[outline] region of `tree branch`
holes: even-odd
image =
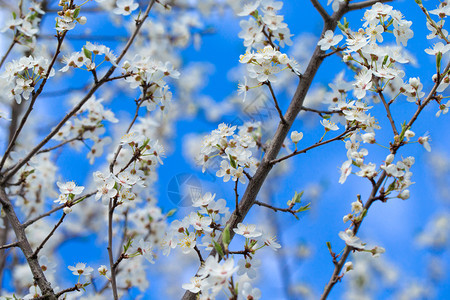
[[[275,164],[285,160],[296,155],[304,153],[312,149],[329,143],[337,140],[341,140],[345,135],[352,131],[356,129],[357,128],[349,128],[337,136],[328,140],[316,143],[313,145],[308,147],[301,150],[296,150],[290,154],[280,158],[271,161],[272,164]]]
[[[379,2],[380,3],[384,3],[394,1],[392,0],[369,0],[365,1],[356,3],[352,3],[348,5],[348,10],[350,11],[362,9],[373,5]]]
[[[20,222],[8,197],[3,187],[0,187],[0,201],[3,207],[3,209],[15,233],[17,240],[18,246],[22,251],[26,259],[32,273],[35,281],[41,290],[46,299],[51,300],[57,300],[57,299],[49,281],[46,278],[37,258],[33,256],[33,251],[25,233],[24,228]]]
[[[330,16],[324,8],[320,3],[318,0],[311,0],[311,2],[316,9],[319,13],[323,19],[325,23],[329,21],[331,17]]]

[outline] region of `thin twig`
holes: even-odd
[[[350,11],[362,9],[373,5],[377,3],[384,3],[394,1],[392,0],[369,0],[365,1],[356,3],[352,3],[348,5],[348,11]]]
[[[49,148],[43,149],[37,152],[36,154],[39,154],[49,152],[56,149],[61,147],[67,144],[78,140],[82,140],[82,137],[80,136],[78,136],[73,138],[60,143],[60,144],[54,146]]]
[[[14,247],[19,247],[19,242],[15,241],[17,242],[15,242],[8,244],[0,246],[0,250],[6,249]]]
[[[382,90],[379,85],[378,80],[375,80],[376,89],[379,96],[384,106],[386,111],[387,117],[391,125],[393,132],[395,136],[398,135],[398,132],[396,128],[394,120],[391,113],[389,104],[386,101]]]
[[[17,42],[16,37],[14,37],[9,47],[8,48],[8,49],[2,58],[0,62],[0,68],[2,67],[6,59],[9,55],[13,48]]]
[[[239,180],[237,179],[236,178],[234,190],[235,194],[235,205],[236,213],[239,214],[239,196],[238,191],[237,187],[238,189],[238,184]]]
[[[276,212],[279,211],[284,212],[288,212],[295,216],[296,218],[296,212],[290,208],[281,208],[275,207],[269,204],[264,203],[259,201],[255,201],[255,203],[256,205],[265,207],[271,209]]]
[[[201,263],[205,262],[204,261],[203,257],[202,256],[200,251],[197,246],[194,246],[194,250],[195,250],[198,256]]]
[[[275,106],[278,113],[281,121],[286,124],[287,123],[280,108],[274,92],[271,84],[270,81],[268,81],[265,83],[269,88],[270,92],[274,101]]]
[[[52,209],[47,212],[35,217],[36,218],[31,219],[27,221],[22,224],[23,228],[26,228],[41,219],[45,217],[49,216],[55,212],[56,212],[62,209],[68,205],[66,204],[62,204]],[[92,192],[77,198],[72,201],[69,205],[70,208],[80,202],[78,201],[82,199],[84,200],[90,197],[95,194],[96,194],[96,192]]]
[[[36,249],[33,254],[33,257],[37,258],[37,256],[42,249],[46,243],[53,235],[56,230],[62,223],[66,215],[64,212],[60,219],[49,234],[47,236]]]
[[[323,114],[336,114],[336,113],[340,114],[343,112],[339,110],[331,111],[319,110],[302,106],[301,109],[303,111],[307,111],[316,113],[320,115],[321,116],[323,116]]]
[[[116,272],[114,260],[112,250],[112,245],[113,235],[112,230],[113,230],[112,226],[114,211],[117,199],[116,197],[113,201],[113,199],[110,199],[109,203],[108,212],[108,246],[107,248],[109,257],[111,276],[111,286],[114,298],[114,300],[118,300],[118,294],[116,280]]]
[[[315,148],[329,143],[337,140],[341,140],[345,135],[352,131],[356,129],[357,128],[352,127],[347,129],[343,132],[337,136],[328,140],[316,143],[313,145],[308,147],[301,150],[296,150],[290,154],[280,158],[271,161],[271,164],[275,164],[285,160],[296,155],[300,154],[305,153],[310,150]]]

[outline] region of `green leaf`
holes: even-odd
[[[436,56],[436,63],[437,73],[440,73],[441,65],[442,54],[443,53],[439,52],[438,53]]]
[[[225,248],[226,249],[227,249],[229,244],[230,244],[231,240],[230,231],[230,225],[228,224],[225,228],[222,235],[222,243],[224,244]]]
[[[74,12],[73,17],[75,20],[77,18],[80,12],[81,8],[79,7],[77,7]]]
[[[332,252],[332,248],[331,243],[327,241],[326,244],[329,251]]]
[[[385,195],[386,195],[392,191],[393,189],[394,191],[396,180],[394,180],[389,186],[387,190],[385,191]]]
[[[89,50],[84,47],[83,48],[83,52],[85,56],[89,59],[93,58],[92,57],[92,54]]]
[[[293,201],[294,199],[294,203],[300,203],[301,201],[301,199],[304,193],[304,191],[302,191],[299,193],[295,192],[295,195]]]
[[[17,18],[17,14],[13,11],[12,13],[13,17],[13,19],[16,19]]]
[[[237,164],[233,157],[230,155],[229,154],[230,163],[232,167],[236,169],[237,168]]]
[[[311,209],[310,205],[312,204],[310,203],[309,203],[305,205],[296,210],[297,214],[299,212],[303,212]]]
[[[126,253],[129,248],[132,244],[132,240],[130,237],[127,242],[124,246],[124,253]]]
[[[223,258],[224,257],[224,253],[222,248],[220,244],[213,240],[214,247],[219,255]]]
[[[166,215],[168,217],[170,217],[174,215],[174,213],[178,210],[174,208],[175,209],[170,210]]]

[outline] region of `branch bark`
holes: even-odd
[[[3,207],[5,213],[17,238],[18,246],[22,251],[26,259],[35,280],[45,298],[49,300],[58,300],[53,290],[49,281],[47,280],[41,267],[39,264],[37,256],[34,256],[34,253],[28,240],[24,229],[18,218],[10,201],[3,187],[0,187],[0,201]]]
[[[305,72],[297,87],[296,91],[284,116],[286,122],[280,121],[276,132],[271,140],[272,140],[255,174],[250,181],[240,202],[237,210],[234,211],[227,223],[230,225],[230,237],[233,238],[235,234],[232,229],[237,227],[237,224],[242,222],[252,206],[255,204],[256,198],[265,180],[273,166],[272,161],[276,159],[286,137],[293,123],[303,106],[304,100],[317,71],[324,59],[323,57],[324,51],[320,50],[320,47],[316,47]],[[337,26],[337,22],[348,10],[347,5],[341,5],[340,9],[331,16],[329,21],[325,23],[322,31],[322,35],[328,30],[334,30]],[[195,300],[197,295],[187,290],[182,299],[185,300]],[[217,253],[213,249],[208,256],[213,256]],[[222,234],[218,237],[218,241],[222,241]]]

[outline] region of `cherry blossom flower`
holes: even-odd
[[[84,189],[84,187],[82,186],[78,186],[72,181],[64,183],[62,183],[58,181],[57,184],[61,193],[64,194],[69,194],[78,195],[82,193]]]
[[[182,284],[182,288],[188,290],[194,294],[199,292],[202,290],[202,286],[204,285],[202,281],[203,278],[201,277],[195,276],[190,279],[190,283]]]
[[[341,35],[334,35],[333,31],[331,30],[327,30],[324,35],[322,39],[318,42],[318,45],[322,51],[326,51],[326,50],[330,49],[330,47],[337,45],[343,38],[343,36]]]
[[[272,250],[277,251],[281,246],[276,240],[276,236],[270,235],[264,232],[262,232],[262,234],[258,237],[257,238],[258,242],[258,246],[263,246],[261,245],[269,246]]]
[[[290,136],[293,143],[296,144],[303,138],[303,134],[301,131],[300,133],[296,131],[292,131]]]
[[[89,267],[88,266],[87,268],[85,263],[77,263],[75,267],[71,266],[68,266],[68,268],[71,272],[72,270],[72,274],[78,276],[85,275],[83,276],[88,276],[93,272],[93,268]]]
[[[134,0],[117,0],[117,3],[116,1],[117,8],[113,9],[113,11],[115,14],[122,15],[126,16],[129,15],[135,10],[139,7],[139,4],[134,2]]]
[[[321,121],[320,119],[320,123],[324,126],[326,132],[327,131],[331,131],[329,130],[335,131],[339,129],[339,128],[335,123],[331,122],[330,121],[326,119],[322,119]]]
[[[342,165],[340,169],[341,173],[340,180],[339,178],[339,183],[343,184],[346,180],[347,178],[350,174],[352,170],[352,161],[350,160],[346,160]]]
[[[428,134],[423,135],[425,136],[419,137],[418,142],[429,152],[431,152],[431,147],[429,143],[430,139],[431,140]]]
[[[430,55],[444,54],[448,52],[450,49],[450,44],[447,44],[445,45],[441,42],[439,42],[435,44],[432,49],[425,49],[425,52]]]
[[[245,258],[247,259],[239,259],[238,264],[239,270],[237,271],[237,275],[241,276],[245,274],[251,279],[253,279],[257,277],[257,271],[255,270],[261,266],[261,261],[257,259],[249,259]]]
[[[251,3],[244,4],[244,5],[241,12],[238,13],[237,16],[246,16],[250,15],[255,11],[256,11],[260,4],[260,0],[256,0],[255,2]]]
[[[246,224],[240,223],[236,226],[238,227],[233,229],[233,231],[237,234],[244,236],[246,238],[255,238],[260,236],[263,234],[258,230],[256,229],[256,225],[252,224],[244,225]]]
[[[353,234],[352,230],[349,229],[344,232],[343,231],[339,232],[339,237],[343,240],[344,240],[347,245],[356,249],[361,250],[365,249],[365,246],[360,239]]]

